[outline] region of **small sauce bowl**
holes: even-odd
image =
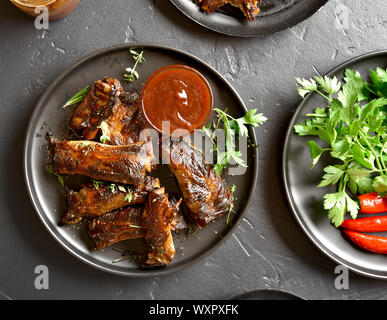
[[[192,134],[195,129],[199,129],[203,127],[209,119],[213,109],[213,95],[212,90],[208,82],[200,72],[190,67],[183,65],[170,65],[161,68],[153,73],[147,80],[141,92],[141,110],[146,120],[150,126],[159,132],[170,135],[184,135],[183,132]]]

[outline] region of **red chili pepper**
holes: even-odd
[[[354,231],[367,232],[380,232],[387,231],[387,216],[373,216],[375,217],[370,217],[355,219],[356,220],[350,219],[344,220],[340,227],[350,230]]]
[[[373,192],[375,193],[370,193],[359,196],[358,197],[360,201],[361,207],[360,213],[382,213],[387,212],[387,196],[381,197],[377,194],[379,193]]]
[[[344,230],[344,233],[356,244],[366,250],[369,251],[376,253],[383,254],[387,254],[387,238],[385,237],[370,235],[357,232],[349,230]]]

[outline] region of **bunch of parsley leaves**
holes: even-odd
[[[349,213],[354,220],[357,216],[359,209],[358,201],[353,200],[352,196],[372,192],[377,192],[382,196],[387,195],[387,70],[379,68],[375,70],[370,70],[369,81],[364,81],[359,72],[350,69],[346,69],[343,83],[335,77],[317,76],[309,80],[297,78],[299,94],[304,98],[306,94],[313,92],[322,96],[328,105],[324,108],[316,108],[314,112],[306,115],[308,119],[304,123],[300,123],[294,126],[296,133],[301,136],[315,136],[323,140],[318,143],[314,140],[308,141],[312,162],[312,168],[317,164],[323,153],[328,152],[332,160],[332,164],[324,168],[324,174],[318,187],[337,185],[337,192],[326,194],[324,198],[324,208],[329,211],[328,217],[337,228],[342,224],[345,214]]]

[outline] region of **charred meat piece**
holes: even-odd
[[[96,249],[101,250],[113,244],[126,240],[144,237],[144,228],[142,228],[142,218],[143,208],[126,207],[104,215],[94,218],[89,222],[88,227],[89,233],[96,244]],[[179,231],[187,228],[184,218],[180,211],[173,219],[171,225],[171,229],[174,231]]]
[[[51,140],[52,153],[51,158],[53,172],[58,174],[79,175],[84,175],[96,180],[108,181],[125,184],[132,184],[140,188],[144,187],[146,172],[151,172],[151,166],[152,154],[149,149],[148,143],[140,142],[133,144],[121,146],[112,146],[89,141],[59,141],[53,138]]]
[[[228,212],[232,203],[232,194],[225,182],[205,161],[203,155],[198,153],[190,144],[180,139],[174,139],[163,143],[163,158],[169,162],[169,168],[176,177],[185,202],[190,211],[190,217],[196,224],[200,228],[201,228]]]
[[[136,109],[130,122],[126,122],[124,127],[122,131],[123,135],[127,136],[127,138],[134,142],[140,141],[142,138],[141,133],[149,127],[144,118],[140,109],[141,105],[141,102],[139,94],[134,92],[126,92],[120,95],[120,99],[124,105],[128,108]]]
[[[172,228],[171,224],[181,203],[181,200],[174,204],[169,202],[167,193],[166,195],[163,187],[150,192],[142,216],[142,225],[145,231],[145,239],[147,246],[147,258],[144,264],[145,267],[162,266],[168,266],[174,257],[175,251],[172,234],[171,233]]]
[[[111,115],[106,120],[101,123],[101,127],[103,136],[108,138],[106,143],[114,145],[123,145],[133,143],[140,141],[148,140],[147,138],[149,134],[146,129],[148,127],[144,119],[140,110],[140,98],[137,92],[125,92],[120,95],[120,98],[114,106]]]
[[[100,250],[119,242],[130,239],[142,238],[144,235],[144,230],[141,226],[141,219],[143,208],[126,207],[122,209],[112,212],[91,220],[88,225],[89,234],[96,244],[96,249]]]
[[[69,189],[66,193],[66,213],[62,220],[63,223],[68,224],[73,224],[81,221],[83,217],[96,217],[120,208],[131,205],[145,203],[149,191],[160,187],[159,180],[149,176],[146,176],[144,189],[140,189],[132,186],[125,186],[112,183],[105,183],[97,185],[98,189],[91,183],[85,185],[77,192]]]
[[[240,9],[248,20],[253,21],[255,17],[259,12],[258,4],[259,0],[199,0],[198,2],[202,9],[208,12],[212,12],[225,5],[229,4]]]
[[[95,82],[86,96],[73,113],[70,124],[71,128],[77,131],[81,131],[83,137],[87,140],[91,140],[95,138],[99,130],[98,127],[102,121],[109,117],[114,106],[119,101],[118,97],[123,91],[120,82],[116,79],[109,77],[104,77],[104,78]]]

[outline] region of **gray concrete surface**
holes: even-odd
[[[32,19],[15,8],[7,1],[1,1],[0,9],[0,180],[0,292],[6,298],[23,299],[226,299],[250,290],[262,288],[277,288],[286,290],[310,299],[387,299],[386,282],[351,274],[349,290],[336,290],[334,284],[336,265],[323,255],[306,237],[296,223],[288,207],[282,187],[280,160],[282,144],[289,120],[300,100],[295,89],[294,76],[314,76],[313,64],[322,72],[326,72],[343,61],[363,53],[387,48],[387,10],[385,0],[332,0],[311,18],[288,30],[269,36],[253,39],[231,38],[207,30],[186,19],[168,0],[82,0],[78,8],[66,18],[51,24],[49,31],[35,30]],[[185,270],[163,277],[143,279],[122,278],[95,270],[72,257],[53,240],[40,222],[31,205],[25,188],[22,171],[22,153],[24,136],[29,117],[38,99],[50,83],[71,64],[91,52],[110,45],[136,41],[160,43],[183,49],[205,60],[223,74],[239,92],[249,108],[258,107],[270,120],[256,131],[260,146],[260,173],[254,199],[245,218],[236,231],[224,245],[208,258]],[[34,267],[41,264],[47,265],[50,271],[50,290],[36,290],[34,286]],[[345,5],[349,11],[348,30],[336,29],[334,9],[339,5]]]

